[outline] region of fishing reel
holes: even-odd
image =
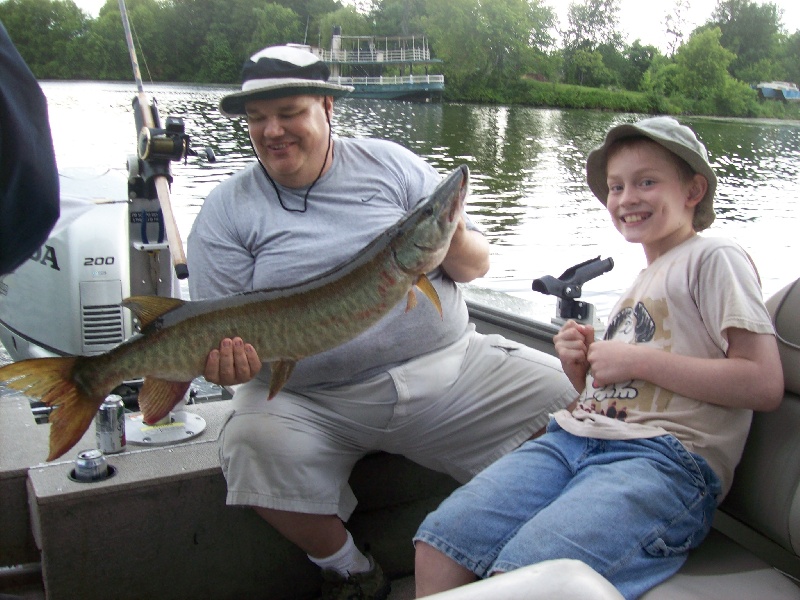
[[[199,156],[190,146],[190,138],[185,132],[183,119],[178,117],[167,117],[165,121],[165,128],[155,128],[141,127],[138,139],[138,157],[144,161],[186,161],[188,156]],[[212,148],[206,147],[204,151],[206,157],[209,162],[216,162]]]
[[[167,117],[162,126],[156,101],[142,105],[138,96],[133,99],[135,123],[138,134],[136,155],[129,158],[129,196],[155,199],[159,196],[152,182],[158,177],[164,177],[170,184],[172,181],[170,163],[174,161],[187,160],[187,156],[199,156],[191,147],[190,138],[186,133],[183,119],[179,117]],[[215,162],[216,158],[211,148],[205,147],[204,153],[208,162]],[[148,111],[154,127],[145,126],[146,121],[144,111]]]
[[[199,156],[191,147],[190,138],[186,133],[183,119],[179,117],[167,117],[162,128],[156,101],[154,99],[150,105],[142,106],[138,97],[134,97],[133,102],[135,121],[138,134],[137,143],[137,157],[140,163],[139,171],[145,182],[150,182],[154,177],[163,176],[172,181],[170,166],[171,161],[187,160],[188,156]],[[209,162],[215,162],[216,159],[212,150],[206,146],[204,153]],[[144,111],[148,111],[154,126],[150,127],[146,126]]]
[[[533,290],[544,294],[557,296],[557,317],[551,320],[557,324],[563,324],[566,320],[571,319],[581,323],[594,324],[595,316],[595,308],[592,304],[578,300],[582,292],[582,285],[588,281],[613,269],[614,263],[611,257],[601,261],[600,256],[570,267],[558,278],[549,275],[533,280],[532,285]]]

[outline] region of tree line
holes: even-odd
[[[709,21],[687,34],[685,30],[689,0],[676,0],[660,24],[669,42],[666,52],[637,40],[627,44],[619,30],[620,0],[576,0],[569,5],[566,24],[559,23],[554,9],[544,0],[357,0],[347,5],[333,0],[126,0],[127,9],[143,77],[153,81],[238,84],[242,62],[262,46],[300,42],[329,49],[334,25],[345,35],[401,36],[425,34],[433,55],[443,61],[430,66],[430,72],[445,75],[447,100],[607,107],[645,112],[710,114],[740,116],[797,116],[798,107],[760,101],[752,85],[769,80],[800,81],[800,31],[786,32],[778,5],[747,0],[718,0]],[[96,18],[89,17],[70,0],[5,0],[0,3],[0,19],[35,75],[41,79],[129,80],[132,72],[117,0],[107,0]]]

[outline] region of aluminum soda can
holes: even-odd
[[[112,454],[122,452],[126,446],[124,404],[120,395],[110,394],[102,403],[95,418],[97,447],[105,454]]]
[[[102,452],[98,449],[92,449],[79,452],[75,461],[74,476],[75,480],[83,482],[96,481],[104,478],[108,476],[108,467],[106,459]]]

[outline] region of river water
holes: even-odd
[[[557,276],[572,265],[597,256],[614,258],[615,269],[585,284],[582,299],[596,305],[598,316],[605,319],[615,300],[645,263],[641,247],[625,242],[610,223],[604,207],[594,198],[585,182],[585,157],[612,125],[644,116],[597,111],[459,104],[429,104],[343,98],[334,107],[333,133],[343,137],[381,137],[399,142],[425,158],[443,173],[464,162],[471,170],[470,216],[483,228],[492,245],[492,266],[487,276],[467,287],[470,294],[482,298],[484,289],[502,292],[508,296],[492,295],[493,302],[506,302],[515,310],[548,321],[555,313],[555,298],[531,291],[532,279],[546,275]],[[680,119],[694,128],[707,146],[719,181],[716,200],[717,220],[707,234],[734,238],[751,254],[760,271],[766,298],[797,277],[800,249],[800,122],[691,117]],[[233,87],[155,84],[145,87],[149,96],[157,101],[162,119],[167,116],[183,117],[194,148],[211,147],[218,159],[214,164],[199,156],[173,166],[172,203],[184,243],[206,194],[218,183],[253,160],[244,122],[223,117],[216,108],[220,98]],[[125,167],[126,156],[135,152],[136,135],[130,103],[136,91],[133,83],[77,82],[43,82],[59,166]]]

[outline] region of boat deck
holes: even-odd
[[[16,577],[20,580],[14,582],[10,580],[9,585],[3,585],[2,570],[0,570],[0,600],[46,600],[45,590],[41,578],[34,574],[29,576],[25,579],[21,576]],[[411,600],[415,598],[414,578],[410,576],[392,581],[392,590],[387,600]]]

